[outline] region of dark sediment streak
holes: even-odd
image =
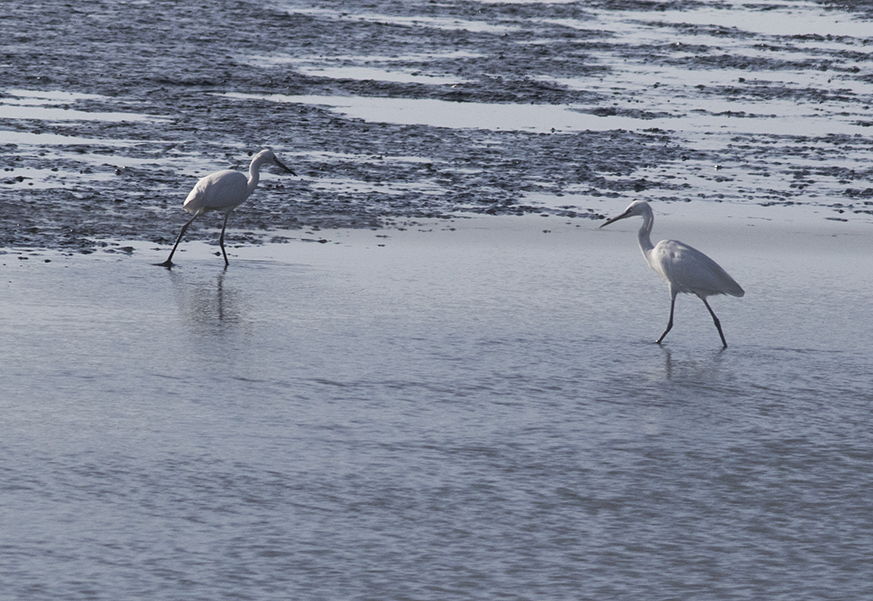
[[[90,250],[100,238],[135,239],[169,245],[185,218],[179,206],[198,175],[227,166],[247,166],[246,152],[272,146],[302,177],[267,180],[230,221],[229,240],[256,244],[271,230],[307,227],[386,227],[401,219],[444,217],[464,212],[491,214],[547,213],[572,218],[601,218],[597,198],[625,196],[632,200],[657,191],[657,200],[716,200],[779,204],[819,202],[841,215],[869,216],[873,210],[872,170],[840,166],[840,157],[873,147],[870,137],[836,136],[815,140],[802,136],[738,136],[727,148],[696,150],[665,129],[539,133],[376,123],[345,117],[321,106],[232,99],[226,93],[361,96],[494,103],[592,106],[591,114],[651,119],[661,115],[614,106],[604,89],[579,90],[554,82],[562,78],[599,77],[611,69],[601,57],[627,58],[688,69],[825,70],[860,78],[869,77],[870,53],[792,57],[783,52],[752,59],[704,47],[615,44],[610,32],[566,27],[565,20],[586,21],[592,9],[696,8],[700,3],[613,2],[540,5],[385,3],[378,6],[322,2],[319,10],[282,10],[252,3],[215,0],[193,6],[170,3],[15,3],[0,20],[0,32],[5,40],[0,90],[53,90],[99,95],[70,101],[68,108],[89,112],[129,112],[152,117],[121,121],[0,119],[0,128],[18,133],[82,137],[82,143],[35,146],[0,142],[2,209],[0,216],[0,245]],[[333,78],[294,69],[292,64],[251,61],[249,57],[278,54],[290,57],[333,57],[333,65],[361,66],[363,56],[397,56],[393,67],[458,78],[458,83],[439,85]],[[844,89],[796,89],[772,83],[738,81],[736,85],[698,89],[700,99],[778,100],[856,104],[867,102]],[[793,181],[794,188],[738,190],[736,175],[713,176],[714,187],[698,191],[674,176],[686,163],[722,164]],[[473,20],[495,26],[478,32],[353,17],[357,13],[376,13],[398,18]],[[525,202],[526,195],[539,193],[559,197],[570,190],[591,202],[546,207]],[[55,169],[60,173],[51,187],[30,186],[27,171]],[[734,40],[748,33],[687,26],[676,26],[676,33],[704,33]],[[814,167],[792,165],[793,159],[814,157],[824,145],[834,161]],[[805,195],[812,184],[829,181],[835,198],[812,200]],[[214,238],[214,219],[193,225],[189,237]],[[367,186],[321,186],[319,181],[332,178]],[[189,163],[201,171],[196,176],[179,170]],[[353,16],[337,19],[338,9]],[[841,10],[858,9],[840,2]]]

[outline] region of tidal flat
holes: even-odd
[[[586,599],[805,600],[870,598],[873,322],[869,319],[873,249],[871,14],[864,2],[254,2],[213,0],[196,4],[129,2],[15,3],[0,20],[0,371],[3,435],[0,439],[0,597],[15,599]],[[598,228],[636,199],[649,200],[655,212],[654,240],[677,238],[711,255],[745,288],[745,298],[712,297],[730,347],[724,350],[702,302],[680,295],[674,328],[661,346],[654,343],[670,314],[667,286],[643,263],[633,220]],[[264,172],[260,187],[229,221],[227,270],[217,247],[219,217],[196,220],[169,269],[159,268],[185,219],[181,203],[198,178],[223,167],[246,169],[250,153],[270,146],[300,177]]]

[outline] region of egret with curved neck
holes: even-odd
[[[642,216],[643,223],[638,233],[639,246],[648,265],[668,282],[671,296],[670,316],[666,329],[656,342],[660,344],[673,326],[674,311],[676,298],[679,293],[693,293],[701,299],[707,308],[719,333],[724,349],[728,346],[719,320],[705,297],[724,294],[740,297],[744,296],[744,291],[728,273],[705,254],[681,242],[673,240],[662,240],[656,246],[652,244],[650,237],[654,219],[652,209],[646,201],[635,201],[628,206],[624,213],[608,220],[599,227],[603,227],[619,220],[635,216]]]
[[[189,194],[183,204],[184,210],[193,214],[192,218],[183,226],[168,258],[165,262],[156,265],[169,268],[173,266],[172,258],[187,229],[196,218],[208,211],[217,211],[225,214],[219,241],[226,268],[229,264],[224,244],[225,230],[230,213],[244,202],[253,192],[258,185],[260,167],[266,163],[275,165],[287,172],[296,175],[293,171],[282,163],[271,150],[265,149],[256,154],[251,161],[248,179],[243,173],[233,170],[224,170],[213,173],[200,179]]]

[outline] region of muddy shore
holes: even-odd
[[[504,215],[538,213],[577,219],[602,219],[601,198],[645,199],[658,202],[725,202],[760,205],[815,205],[827,209],[824,218],[873,222],[873,59],[871,38],[812,34],[769,34],[715,25],[653,22],[652,12],[698,11],[712,7],[704,2],[434,3],[287,2],[268,6],[253,2],[216,0],[193,7],[167,3],[18,3],[0,21],[4,45],[0,53],[0,246],[92,251],[106,237],[171,244],[185,218],[179,205],[197,178],[219,168],[245,167],[249,153],[270,146],[300,174],[299,178],[266,175],[254,197],[233,216],[228,234],[235,244],[275,240],[270,231],[306,228],[391,227],[404,220],[458,216],[467,213]],[[387,102],[383,119],[358,117],[318,102],[276,102],[275,97],[372,98],[444,101],[460,112],[473,105],[556,107],[604,120],[604,127],[569,130],[557,121],[554,128],[445,127],[394,120]],[[824,121],[836,114],[843,125],[832,131],[806,130],[757,132],[757,125],[773,123],[782,106],[817,107]],[[861,3],[825,3],[809,5],[839,18],[869,19]],[[648,81],[640,68],[616,79],[627,63],[680,74],[678,82]],[[213,239],[218,221],[206,218],[189,232],[190,238]],[[688,117],[712,119],[712,131],[682,129]],[[374,67],[406,77],[368,78],[354,71]],[[723,73],[725,85],[696,84],[696,76]],[[619,36],[622,22],[646,33],[634,39]],[[627,119],[632,127],[610,127],[608,119]],[[732,130],[718,124],[725,120],[744,124]]]

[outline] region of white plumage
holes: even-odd
[[[692,293],[698,296],[709,310],[725,348],[727,344],[719,321],[706,299],[707,296],[725,294],[740,297],[744,296],[744,291],[728,273],[705,254],[681,242],[673,240],[662,240],[656,246],[652,244],[650,237],[654,219],[651,207],[644,201],[635,201],[620,215],[606,221],[601,227],[622,219],[634,216],[642,216],[644,220],[638,234],[639,246],[648,265],[668,282],[671,295],[671,306],[669,322],[665,331],[657,341],[659,345],[672,327],[676,296],[680,293]]]
[[[182,207],[189,213],[205,212],[209,210],[232,210],[238,206],[250,196],[259,180],[259,171],[254,172],[254,183],[249,189],[248,180],[243,173],[232,170],[225,170],[210,174],[200,179],[188,195]]]
[[[183,208],[194,216],[183,227],[167,260],[158,266],[172,267],[172,258],[184,234],[192,222],[199,216],[209,211],[217,211],[225,214],[219,242],[225,261],[225,268],[229,265],[224,245],[224,236],[228,218],[231,212],[239,206],[253,193],[259,182],[259,171],[262,164],[271,163],[292,174],[297,175],[278,159],[271,150],[265,149],[256,154],[251,161],[248,179],[243,173],[232,170],[223,170],[207,175],[199,180],[184,201]]]

